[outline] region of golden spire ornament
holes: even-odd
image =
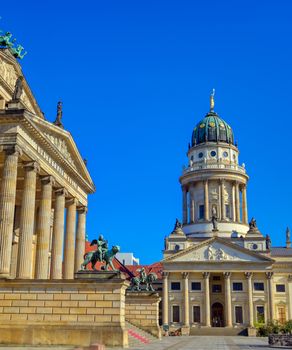
[[[210,112],[214,112],[214,107],[215,103],[214,98],[215,94],[215,90],[214,87],[210,96]]]

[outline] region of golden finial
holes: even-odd
[[[214,104],[215,106],[214,98],[215,94],[215,90],[214,87],[210,96],[210,112],[214,112]]]

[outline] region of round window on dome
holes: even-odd
[[[198,158],[202,158],[204,154],[202,153],[204,152],[200,152],[198,155]]]
[[[215,152],[217,151],[211,151],[210,154],[212,157],[215,157],[217,153]]]
[[[224,151],[223,154],[223,155],[226,159],[228,156],[228,152]]]

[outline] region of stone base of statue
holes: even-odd
[[[120,279],[124,279],[124,277],[120,271],[114,271],[94,270],[81,270],[76,273],[75,272],[74,278],[80,280],[107,280]]]
[[[8,110],[23,109],[24,107],[21,101],[19,100],[12,100],[8,102],[7,107]]]

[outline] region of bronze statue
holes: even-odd
[[[267,233],[266,238],[266,249],[269,250],[271,249],[271,240],[269,235]]]
[[[21,76],[19,76],[16,81],[15,84],[15,86],[12,98],[13,101],[19,101],[23,91],[23,77]]]
[[[62,125],[62,120],[63,110],[62,103],[60,100],[57,104],[57,115],[55,120],[53,124],[59,127],[64,128],[63,123]]]
[[[250,230],[254,231],[257,230],[258,230],[257,224],[255,219],[253,216],[250,222],[249,221],[249,226]]]
[[[216,209],[214,206],[212,209],[212,216],[211,220],[213,225],[213,231],[218,231],[218,221],[217,221],[218,219]]]
[[[142,267],[142,268],[138,270],[139,274],[139,276],[133,277],[131,280],[131,291],[142,291],[141,287],[140,286],[141,284],[145,284],[145,291],[155,291],[155,290],[152,285],[152,284],[156,279],[157,281],[157,276],[156,274],[152,272],[147,275],[144,267]]]
[[[102,269],[100,270],[104,270],[108,271],[110,266],[113,271],[117,271],[114,266],[112,262],[116,254],[120,251],[120,247],[118,246],[114,246],[109,250],[108,248],[107,241],[104,240],[102,235],[100,235],[98,240],[96,240],[96,239],[91,242],[90,246],[96,245],[97,243],[97,250],[89,252],[84,255],[84,261],[81,265],[81,270],[86,270],[87,265],[90,263],[93,270],[97,270],[95,266],[97,262],[103,262],[106,264],[100,268]]]
[[[290,242],[290,231],[289,227],[287,227],[286,232],[286,242]]]

